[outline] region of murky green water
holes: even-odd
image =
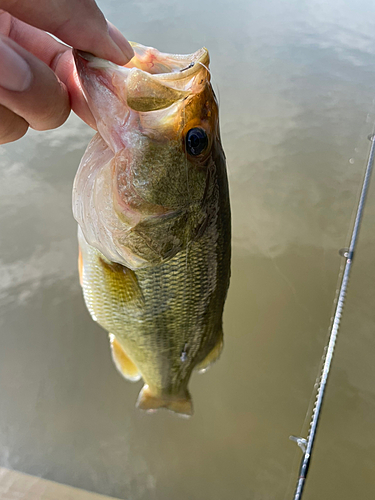
[[[17,143],[0,148],[0,331],[0,465],[124,499],[167,500],[292,499],[301,452],[287,437],[301,432],[327,335],[340,265],[338,250],[346,245],[369,146],[367,136],[372,130],[375,117],[375,6],[369,0],[251,1],[223,2],[214,0],[118,2],[109,0],[99,2],[105,13],[130,39],[170,52],[191,52],[204,45],[211,51],[214,84],[220,98],[222,138],[228,161],[233,215],[233,276],[225,313],[225,348],[221,360],[204,375],[193,375],[191,386],[196,416],[186,421],[164,411],[150,417],[133,408],[140,386],[123,381],[111,362],[106,333],[90,319],[83,302],[76,269],[76,227],[70,208],[73,176],[92,132],[75,117],[57,131],[29,134]],[[304,500],[365,500],[375,498],[375,246],[375,178],[370,192],[322,418]]]

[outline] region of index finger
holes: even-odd
[[[78,49],[92,53],[99,57],[110,60],[123,66],[133,57],[134,53],[130,45],[117,29],[108,25],[103,15],[94,0],[39,0],[35,3],[28,0],[0,0],[0,7],[17,18],[33,26],[51,33],[66,43]]]
[[[65,85],[69,93],[71,107],[75,113],[93,128],[95,128],[95,121],[88,107],[79,85],[78,81],[75,77],[74,62],[72,56],[71,49],[56,40],[51,36],[45,32],[38,29],[13,17],[8,13],[4,11],[0,11],[0,34],[12,40],[49,66],[52,70]]]

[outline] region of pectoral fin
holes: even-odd
[[[163,395],[153,394],[148,385],[145,385],[142,389],[140,393],[136,404],[137,408],[148,411],[156,410],[161,408],[165,408],[172,411],[188,417],[193,414],[192,401],[189,392],[186,390],[182,393],[178,395]]]
[[[199,373],[203,373],[208,370],[209,367],[219,358],[223,348],[223,336],[222,332],[219,338],[219,339],[214,347],[203,361],[198,364],[195,368]]]
[[[141,374],[136,366],[129,358],[126,354],[123,348],[117,340],[114,334],[109,335],[112,357],[113,361],[116,367],[121,374],[128,380],[133,381],[137,381],[141,379]]]

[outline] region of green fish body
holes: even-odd
[[[165,54],[134,43],[135,57],[123,68],[85,53],[75,52],[77,71],[90,108],[96,120],[98,132],[89,145],[78,170],[73,188],[73,212],[79,224],[80,276],[86,304],[93,318],[108,332],[115,365],[125,378],[135,381],[143,378],[145,384],[139,395],[137,406],[146,410],[166,408],[185,415],[193,414],[188,384],[193,369],[203,370],[219,356],[223,345],[222,315],[230,278],[230,211],[225,159],[220,140],[217,103],[210,82],[208,53],[205,48],[189,56]]]

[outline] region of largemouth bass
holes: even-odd
[[[108,331],[114,363],[124,378],[135,381],[143,377],[144,383],[137,402],[137,407],[147,410],[166,408],[185,415],[193,414],[188,384],[193,369],[204,370],[220,355],[223,343],[222,314],[230,278],[230,210],[225,158],[220,139],[217,102],[210,83],[209,54],[204,48],[191,55],[175,55],[162,53],[154,49],[133,43],[135,56],[124,68],[82,52],[74,51],[77,71],[87,101],[96,121],[98,132],[91,141],[82,159],[75,179],[73,191],[73,213],[79,225],[79,270],[85,301],[93,319]]]

